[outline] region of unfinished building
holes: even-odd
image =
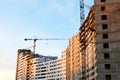
[[[81,69],[81,80],[96,80],[96,75],[97,77],[96,70],[96,35],[95,28],[96,30],[95,24],[94,9],[94,7],[91,7],[90,11],[86,19],[82,25],[79,30],[80,30],[80,53],[82,57],[81,58],[82,63],[80,64],[82,64]]]
[[[95,29],[96,29],[95,25],[94,12],[94,7],[92,7],[89,12],[88,16],[82,25],[79,30],[80,30],[80,31],[76,33],[73,37],[71,37],[69,41],[69,45],[67,49],[68,51],[66,52],[67,56],[66,55],[67,68],[70,68],[68,69],[67,70],[67,75],[68,79],[66,80],[96,80],[96,75],[97,77],[96,70],[96,34]]]
[[[94,0],[95,2],[94,1],[95,11],[95,16],[96,32],[96,39],[97,45],[96,43],[97,51],[97,80],[120,80],[120,68],[119,70],[120,66],[120,0]]]
[[[81,57],[80,57],[80,43],[79,43],[79,39],[81,38],[79,36],[81,36],[79,35],[79,32],[74,35],[73,37],[70,38],[70,40],[69,40],[69,55],[67,56],[68,58],[67,58],[67,63],[69,63],[69,65],[66,66],[69,66],[70,69],[70,71],[69,71],[69,76],[70,77],[69,80],[77,80],[77,79],[80,79],[80,76],[79,75],[80,75],[80,65],[81,65],[80,60]],[[69,66],[70,65],[70,66]]]

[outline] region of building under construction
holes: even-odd
[[[68,57],[70,61],[70,72],[67,73],[70,73],[69,77],[70,75],[70,79],[69,80],[81,79],[80,78],[80,64],[81,66],[80,59],[81,59],[80,52],[80,46],[79,41],[80,43],[79,39],[80,37],[79,36],[79,32],[77,33],[71,38],[70,37],[69,44],[69,51],[70,49],[69,53],[70,57]],[[68,56],[68,55],[67,54],[67,56]],[[67,64],[67,66],[68,66],[68,65]]]
[[[80,27],[79,35],[77,34],[76,34],[70,39],[69,44],[66,55],[67,56],[66,61],[68,65],[66,66],[70,69],[66,71],[67,73],[67,80],[120,80],[120,39],[119,34],[120,36],[120,5],[120,0],[94,0],[94,6],[90,8],[89,14],[83,23]]]
[[[94,7],[92,7],[89,12],[88,16],[82,25],[79,30],[80,30],[80,31],[76,33],[73,37],[70,38],[69,42],[69,46],[67,48],[66,54],[67,58],[66,58],[67,68],[70,68],[65,72],[67,73],[67,77],[70,77],[66,79],[69,80],[91,80],[96,79],[96,35],[95,28],[96,30],[95,23],[95,19],[94,15],[95,15],[94,11]]]
[[[89,13],[87,17],[80,27],[79,32],[77,32],[74,36],[69,39],[69,44],[67,48],[65,49],[64,53],[64,57],[66,61],[66,66],[63,67],[66,69],[65,73],[66,78],[59,80],[120,80],[120,36],[120,0],[94,0],[94,6],[91,7]],[[17,65],[16,80],[22,79],[23,80],[27,80],[28,77],[32,76],[31,71],[32,67],[30,67],[31,65],[31,61],[30,63],[31,58],[37,57],[39,55],[34,54],[34,56],[30,54],[29,55],[29,51],[25,52],[20,50],[19,52],[18,50],[18,60],[19,58]],[[28,67],[23,67],[26,65],[28,65]],[[43,80],[41,79],[34,79],[37,80]],[[24,53],[25,54],[20,54],[20,53]],[[27,74],[27,76],[24,75]],[[21,57],[24,56],[26,57]],[[22,66],[20,65],[23,64]],[[43,79],[46,80],[48,79]],[[25,59],[25,63],[24,61]],[[27,63],[26,61],[27,59]],[[19,72],[19,76],[18,74]]]
[[[81,74],[81,80],[95,80],[96,78],[96,35],[95,28],[96,30],[95,21],[94,15],[95,15],[94,11],[94,7],[91,7],[91,9],[86,19],[82,25],[79,30],[80,30],[80,48],[81,62],[82,62],[81,65],[81,72],[80,70]]]
[[[97,59],[96,63],[97,69],[97,76],[96,80],[120,80],[120,68],[119,70],[120,66],[120,0],[94,0],[95,2],[94,1],[95,13],[95,17],[96,33],[96,45],[97,50],[96,52],[97,56],[96,60]]]

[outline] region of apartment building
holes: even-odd
[[[33,79],[34,73],[33,73],[35,69],[35,68],[32,67],[36,65],[34,64],[38,64],[37,63],[33,64],[34,60],[39,58],[40,60],[40,62],[44,62],[57,59],[57,57],[45,56],[43,56],[38,54],[34,54],[30,51],[32,50],[20,49],[18,51],[17,59],[16,74],[16,80],[35,80]]]
[[[96,75],[97,77],[96,70],[96,34],[95,29],[96,29],[95,25],[94,12],[94,8],[93,6],[90,10],[90,11],[86,19],[82,25],[79,30],[81,31],[78,32],[69,39],[69,44],[67,48],[66,49],[66,65],[67,63],[66,68],[67,66],[66,72],[67,80],[96,80]]]
[[[81,78],[78,80],[96,80],[97,73],[96,72],[96,35],[95,28],[96,30],[95,23],[94,11],[94,7],[95,6],[91,7],[90,11],[86,19],[81,26],[79,30],[80,30],[80,35],[79,33],[80,37],[80,40],[79,38],[80,42],[80,48],[81,62],[82,60],[81,65]]]
[[[62,52],[62,56],[60,58],[49,56],[45,56],[37,54],[33,54],[30,50],[20,49],[18,51],[17,63],[16,74],[16,80],[66,80],[66,50],[63,50]]]
[[[39,55],[39,57],[33,58],[32,61],[32,66],[31,64],[32,68],[32,80],[47,80],[46,74],[47,76],[49,73],[47,69],[49,69],[48,65],[49,67],[49,64],[55,63],[57,59],[57,57],[47,56]]]
[[[76,80],[80,79],[80,69],[81,67],[80,60],[81,62],[80,57],[80,44],[79,39],[80,39],[79,35],[80,37],[79,33],[80,32],[77,33],[72,37],[69,39],[69,45],[67,49],[66,48],[66,53],[67,59],[66,57],[67,69],[68,67],[67,72],[67,80]]]
[[[95,29],[96,29],[95,25],[94,12],[94,8],[93,6],[90,10],[90,11],[86,19],[79,29],[80,31],[78,32],[73,36],[69,39],[69,45],[66,49],[66,62],[67,66],[65,67],[67,67],[66,72],[67,80],[96,80],[97,73],[96,72],[96,34]]]
[[[94,6],[92,7],[91,8],[89,13],[86,19],[81,26],[79,30],[79,38],[78,40],[75,34],[70,40],[69,47],[68,45],[67,52],[67,57],[66,59],[67,67],[70,68],[70,71],[68,69],[67,72],[67,77],[69,76],[68,80],[120,80],[120,53],[120,36],[119,38],[120,32],[120,26],[119,28],[120,22],[120,0],[94,0],[95,2]],[[77,63],[79,65],[77,69],[76,67]],[[77,50],[76,46],[79,45]],[[79,56],[79,58],[76,57]],[[71,73],[69,74],[68,74],[69,72]]]
[[[40,62],[42,61],[38,58],[34,58],[33,63],[34,64],[35,64],[33,67],[34,71],[33,69],[33,75],[32,80],[66,80],[66,53],[65,49],[62,53],[62,54],[61,58],[55,59],[56,60],[52,60],[45,62]]]
[[[97,49],[97,80],[120,80],[120,68],[119,70],[120,66],[120,0],[94,0],[95,12],[95,16],[96,32],[96,39],[97,45],[96,43]]]
[[[70,73],[71,75],[70,70],[70,64],[71,60],[70,62],[71,55],[70,57],[70,52],[69,45],[66,49],[66,80],[70,80]]]
[[[30,68],[32,56],[31,53],[31,51],[29,50],[18,50],[17,64],[16,73],[16,80],[29,80],[31,76],[31,68],[30,70],[31,66]]]

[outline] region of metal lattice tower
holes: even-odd
[[[80,24],[82,24],[83,23],[85,18],[84,9],[84,0],[80,0]]]

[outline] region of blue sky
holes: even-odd
[[[0,0],[0,50],[1,48],[0,55],[0,80],[14,80],[15,78],[16,61],[17,51],[19,49],[25,48],[33,45],[33,42],[31,41],[24,42],[24,38],[35,38],[33,37],[40,38],[69,38],[75,34],[78,30],[80,25],[79,14],[79,0]],[[37,48],[36,52],[40,54],[47,55],[56,56],[60,56],[60,52],[67,47],[68,43],[68,41],[37,41]],[[85,0],[85,4],[90,6],[94,2],[91,0]],[[90,9],[85,9],[86,11],[86,15],[89,10]]]

